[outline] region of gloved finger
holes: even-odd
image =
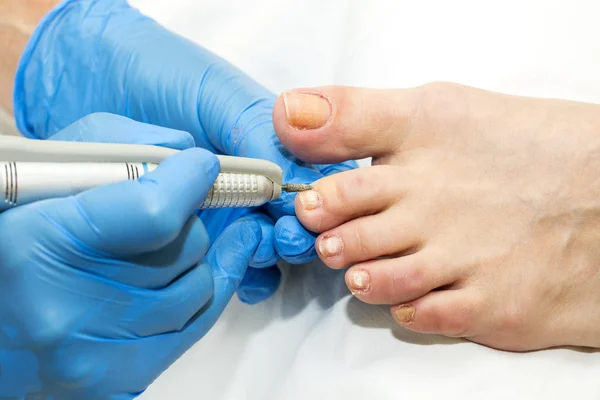
[[[250,262],[250,266],[247,271],[248,278],[244,278],[236,292],[242,301],[249,304],[256,304],[268,298],[275,293],[279,285],[281,274],[276,264],[280,258],[275,249],[275,242],[274,227],[272,219],[266,215],[253,209],[245,209],[217,210],[205,210],[198,213],[206,226],[210,228],[210,237],[216,237],[236,220],[245,216],[254,220],[259,223],[261,230],[261,240]]]
[[[115,285],[118,290],[111,298],[107,298],[101,311],[109,318],[104,321],[113,321],[112,326],[106,328],[113,338],[134,339],[179,331],[183,329],[187,323],[212,297],[214,287],[213,274],[210,265],[201,263],[191,269],[167,287],[156,290],[151,290]],[[102,336],[104,328],[98,327],[93,334]]]
[[[245,275],[236,292],[241,300],[248,304],[257,304],[271,297],[278,289],[281,278],[281,273],[276,264],[281,257],[276,253],[274,228],[273,221],[267,216],[261,213],[254,212],[248,216],[258,222],[261,228],[261,240],[251,260]]]
[[[161,248],[176,239],[184,225],[197,207],[205,198],[219,172],[218,158],[203,149],[188,149],[169,157],[160,164],[157,169],[146,174],[137,181],[126,181],[95,188],[68,199],[63,199],[65,206],[59,207],[48,207],[47,214],[75,238],[88,247],[112,255],[129,255],[153,251]]]
[[[233,209],[211,209],[198,211],[197,214],[209,229],[209,233],[212,243],[227,227],[240,218],[245,217],[249,217],[254,219],[260,224],[262,232],[262,239],[249,265],[256,268],[269,267],[276,264],[280,257],[275,253],[273,226],[273,220],[268,216],[261,212],[256,211],[254,208],[235,208]]]
[[[191,134],[178,130],[160,127],[135,121],[122,116],[105,113],[94,113],[88,115],[48,138],[48,140],[82,142],[111,143],[140,144],[161,146],[179,150],[190,148],[196,146]]]
[[[211,300],[214,290],[213,274],[210,265],[203,262],[191,269],[168,287],[152,294],[151,299],[155,301],[154,306],[146,315],[140,315],[135,319],[139,322],[136,333],[140,336],[149,336],[182,331],[186,326],[191,318]]]
[[[273,220],[270,217],[259,212],[255,212],[247,216],[258,222],[261,228],[261,240],[250,262],[250,267],[258,269],[271,267],[276,264],[280,258],[276,251],[274,240],[275,240]]]
[[[245,216],[253,219],[258,222],[261,228],[261,240],[250,262],[250,267],[245,274],[252,274],[252,279],[244,279],[237,290],[238,297],[248,304],[256,304],[271,296],[278,288],[281,274],[275,264],[280,258],[275,249],[273,220],[268,216],[251,208],[244,209],[214,210],[204,210],[198,213],[204,223],[210,230],[211,238],[216,238],[230,225],[235,221]],[[256,269],[267,269],[263,272]]]
[[[297,194],[290,193],[279,206],[269,203],[267,206],[268,213],[277,221],[275,226],[274,235],[274,245],[277,252],[284,260],[293,264],[302,264],[313,260],[317,255],[314,250],[315,238],[313,234],[296,221],[296,217],[288,214],[294,214],[287,211],[290,206],[287,202],[295,200]],[[280,206],[285,203],[284,207]]]
[[[257,304],[271,297],[277,290],[281,281],[281,272],[277,266],[272,266],[267,268],[248,268],[240,285],[236,292],[240,300],[245,303],[252,305]]]
[[[277,253],[286,261],[293,264],[302,264],[314,260],[317,256],[314,248],[316,237],[297,221],[296,217],[292,215],[287,215],[278,208],[269,204],[268,207],[269,213],[277,220],[274,231],[274,243]],[[289,199],[295,199],[295,196]]]
[[[261,240],[261,229],[258,223],[250,218],[243,218],[230,225],[215,242],[209,251],[206,260],[211,265],[214,282],[214,293],[210,303],[202,309],[198,308],[198,312],[189,322],[186,331],[190,345],[198,340],[213,326],[217,319],[222,313],[242,281],[251,259]]]
[[[301,264],[309,262],[317,257],[315,246],[316,235],[309,232],[303,227],[295,216],[284,216],[278,220],[275,226],[275,246],[278,253],[284,260],[292,264]]]
[[[189,219],[176,239],[159,250],[125,257],[115,258],[88,252],[85,245],[73,237],[68,246],[62,251],[65,262],[80,270],[127,285],[139,288],[154,289],[159,289],[167,286],[179,276],[202,260],[208,250],[209,244],[208,234],[201,220],[195,215]],[[47,240],[52,241],[48,244],[54,248],[64,247],[64,238],[60,235],[52,235]]]
[[[272,219],[268,216],[260,212],[253,212],[246,217],[251,218],[260,224],[261,232],[261,239],[253,256],[252,257],[245,275],[236,292],[241,300],[248,304],[257,304],[271,297],[278,289],[281,277],[281,273],[276,264],[279,261],[280,257],[275,250],[275,244],[274,227]]]
[[[197,216],[193,215],[185,225],[177,238],[159,250],[132,256],[116,264],[113,273],[104,259],[103,269],[93,265],[82,267],[87,268],[92,268],[95,272],[114,280],[133,286],[150,289],[158,289],[168,285],[202,260],[208,250],[210,243],[204,224]]]
[[[43,344],[49,340],[54,342],[67,340],[62,335],[77,331],[84,335],[98,338],[131,339],[180,329],[195,312],[210,299],[213,293],[214,281],[211,267],[203,262],[166,287],[156,290],[134,287],[117,282],[80,269],[73,268],[61,260],[55,260],[55,253],[47,257],[40,265],[40,259],[26,266],[32,270],[26,273],[26,279],[17,279],[14,283],[15,290],[27,293],[33,289],[39,291],[23,297],[18,309],[29,314],[23,320],[26,324],[23,328],[27,334],[36,335],[36,342]],[[26,216],[22,219],[25,223],[36,222],[40,225],[39,217],[35,213],[33,218]],[[41,295],[45,300],[44,304],[38,304]],[[64,309],[64,304],[69,304],[69,309]],[[0,297],[7,301],[6,295]],[[46,254],[37,254],[43,258]],[[64,312],[57,313],[56,309]]]

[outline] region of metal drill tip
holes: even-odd
[[[306,184],[293,184],[289,183],[291,184],[286,184],[282,185],[282,190],[288,192],[301,192],[313,189],[312,185]]]

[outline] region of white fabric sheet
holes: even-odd
[[[595,0],[505,0],[501,2],[470,0],[300,0],[169,0],[137,0],[132,3],[170,28],[227,58],[276,93],[292,87],[335,84],[387,87],[411,86],[437,80],[447,80],[504,92],[600,102],[600,4]],[[340,274],[316,263],[306,266],[285,267],[286,278],[276,298],[254,308],[234,300],[215,328],[157,381],[142,398],[146,400],[177,399],[277,400],[282,399],[437,399],[600,399],[600,353],[561,349],[522,354],[497,351],[467,342],[414,334],[395,325],[386,307],[367,306],[350,297]]]

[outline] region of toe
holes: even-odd
[[[423,244],[422,235],[418,228],[419,224],[415,216],[399,210],[393,209],[378,214],[355,219],[323,234],[318,237],[316,243],[317,252],[324,263],[331,268],[338,269],[347,267],[353,264],[395,254],[414,252]]]
[[[371,215],[382,211],[399,202],[406,190],[406,178],[400,167],[384,166],[376,166],[347,171],[321,179],[313,184],[315,190],[299,193],[295,203],[295,211],[298,218],[305,227],[314,232],[321,233],[360,216]]]
[[[430,334],[440,334],[445,336],[469,338],[477,335],[477,327],[482,315],[482,301],[476,290],[466,289],[442,290],[430,293],[412,302],[396,305],[391,308],[393,317],[399,324],[412,331]]]
[[[355,297],[369,304],[397,304],[407,302],[421,297],[437,288],[453,284],[460,276],[460,271],[435,262],[426,254],[419,252],[411,255],[389,259],[370,261],[355,265],[346,272],[346,284]]]
[[[313,163],[336,163],[342,161],[387,155],[399,148],[404,138],[411,133],[411,127],[416,115],[421,89],[387,90],[342,87],[332,87],[308,88],[289,91],[278,98],[274,105],[273,114],[274,127],[283,144],[302,160]]]

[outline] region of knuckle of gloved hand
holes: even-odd
[[[103,393],[102,390],[95,386],[90,386],[84,389],[79,385],[91,377],[97,375],[99,367],[96,363],[90,362],[90,358],[83,355],[76,357],[56,357],[52,366],[52,373],[51,378],[58,392],[62,394],[69,393],[69,396],[75,387],[79,395],[85,395],[86,400],[106,398],[107,393]],[[100,384],[106,385],[111,376],[107,376]],[[60,399],[65,397],[56,397]],[[67,397],[71,399],[76,397]]]
[[[29,312],[27,318],[24,322],[24,333],[35,347],[47,349],[56,347],[66,339],[71,331],[71,325],[68,319],[55,315],[55,309],[44,304],[40,304],[37,312]]]

